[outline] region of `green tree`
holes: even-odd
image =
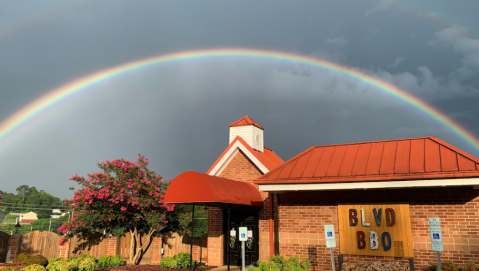
[[[191,235],[192,217],[192,213],[193,207],[190,205],[184,205],[175,207],[176,218],[178,222],[176,228],[172,230],[179,232],[183,234]],[[195,206],[195,217],[194,232],[193,237],[200,237],[207,233],[208,229],[208,223],[207,216],[208,218],[208,213],[207,209],[203,206]]]
[[[30,189],[28,185],[20,185],[16,190],[19,197],[18,199],[20,200],[19,202],[22,209],[25,202],[25,200],[27,196],[30,191]]]

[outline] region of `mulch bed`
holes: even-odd
[[[181,269],[162,269],[157,265],[126,265],[124,266],[117,267],[103,268],[98,268],[97,271],[149,271],[189,271],[189,268]],[[207,266],[203,264],[201,264],[195,268],[192,268],[192,270],[199,271],[206,271],[217,267],[215,266]]]

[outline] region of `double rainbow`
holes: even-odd
[[[74,94],[87,89],[91,86],[103,81],[119,76],[132,71],[156,65],[165,64],[173,62],[203,59],[237,57],[255,59],[272,60],[303,64],[332,72],[373,87],[409,105],[448,129],[457,136],[479,152],[479,140],[470,132],[434,108],[407,92],[389,83],[355,69],[320,59],[282,52],[262,50],[244,49],[212,49],[210,50],[198,50],[175,53],[157,56],[124,64],[97,72],[73,81],[57,88],[42,96],[24,107],[0,123],[0,141],[19,127],[45,110],[66,99]]]

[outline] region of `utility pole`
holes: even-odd
[[[51,230],[51,226],[52,218],[50,218],[49,229],[50,232]]]

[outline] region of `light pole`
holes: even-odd
[[[16,219],[16,223],[14,227],[15,229],[15,235],[18,235],[19,230],[21,226],[19,223],[18,218]]]

